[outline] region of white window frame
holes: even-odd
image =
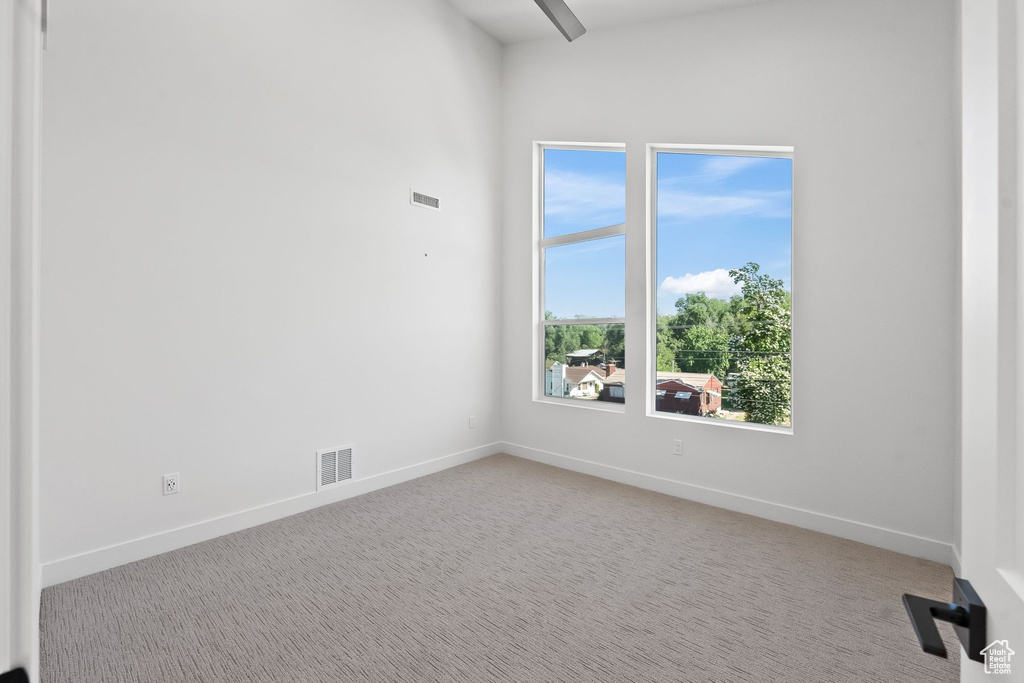
[[[547,327],[554,325],[602,325],[617,324],[626,325],[626,317],[555,320],[545,321],[545,249],[626,234],[626,223],[593,229],[544,239],[544,151],[548,149],[626,152],[626,143],[599,143],[535,142],[533,146],[534,190],[533,224],[534,344],[533,400],[539,402],[570,406],[586,409],[625,413],[625,404],[599,401],[587,401],[545,395],[545,332]],[[628,248],[625,266],[628,273]]]
[[[796,406],[796,344],[797,334],[795,310],[795,275],[796,251],[795,247],[796,217],[794,198],[791,225],[790,291],[794,315],[791,319],[790,427],[785,427],[660,412],[656,411],[657,363],[657,178],[657,160],[659,152],[776,158],[793,159],[793,198],[796,196],[796,183],[795,148],[791,146],[762,146],[648,143],[646,151],[647,219],[646,233],[647,245],[647,268],[646,375],[650,384],[645,391],[646,415],[652,418],[790,435],[794,433]]]

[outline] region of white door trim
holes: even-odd
[[[0,284],[0,357],[2,386],[0,432],[7,435],[0,444],[0,499],[9,502],[0,513],[0,672],[19,666],[26,667],[32,681],[38,680],[40,571],[38,547],[38,482],[39,200],[39,95],[42,0],[11,0],[0,11],[0,32],[4,53],[0,62],[4,71],[0,79],[0,133],[9,152],[0,162],[0,255],[10,276]]]
[[[1024,593],[1020,587],[1019,520],[1024,491],[1015,472],[1023,463],[1020,424],[1024,403],[1021,399],[1024,346],[1021,309],[1024,299],[1019,284],[1024,268],[1021,225],[1024,130],[1021,126],[1024,109],[1024,69],[1019,62],[1024,41],[1018,32],[1024,25],[1024,0],[962,0],[959,4],[962,107],[961,377],[966,385],[986,387],[989,399],[982,404],[961,391],[960,415],[961,555],[963,577],[969,580],[987,606],[987,643],[1006,639],[1018,652],[1024,641]],[[989,680],[982,664],[961,656],[961,677],[964,683]],[[1017,660],[1011,666],[1019,677],[1022,666]]]

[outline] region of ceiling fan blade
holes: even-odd
[[[534,0],[537,4],[565,37],[570,42],[584,34],[586,29],[563,0]]]

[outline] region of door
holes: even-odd
[[[36,421],[37,371],[37,273],[38,245],[37,217],[39,56],[41,43],[41,0],[4,0],[0,2],[0,274],[0,391],[0,675],[13,667],[25,667],[33,681],[37,680],[38,652],[39,566],[37,555],[36,486],[37,456]]]
[[[1007,641],[992,648],[1016,653],[1007,659],[1013,673],[998,680],[1024,680],[1024,413],[1024,236],[1020,230],[1024,206],[1024,126],[1023,106],[1024,0],[960,0],[962,103],[962,239],[960,509],[961,575],[970,581],[988,609],[986,642]],[[962,681],[989,681],[986,665],[961,657]],[[994,656],[989,668],[998,666]]]
[[[0,148],[3,152],[0,162],[0,265],[0,272],[6,272],[11,262],[11,191],[12,187],[11,168],[12,110],[6,103],[11,102],[13,68],[13,4],[5,4],[0,9],[0,80],[0,102],[4,103],[0,109]],[[12,493],[11,441],[8,437],[12,418],[11,387],[10,325],[12,306],[10,279],[4,276],[0,281],[0,436],[0,489],[0,501],[9,501]],[[8,505],[0,505],[0,673],[12,667],[11,646],[11,585],[12,561],[11,512]]]

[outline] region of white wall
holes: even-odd
[[[439,0],[146,0],[53,2],[50,41],[44,61],[42,392],[42,557],[49,562],[313,492],[315,449],[356,444],[355,475],[360,479],[498,441],[500,400],[461,368],[485,368],[499,361],[500,213],[500,45]],[[440,195],[444,211],[432,212],[408,205],[410,186]],[[161,496],[161,474],[180,472],[182,493]],[[479,426],[469,431],[467,416],[476,414]]]
[[[505,438],[517,452],[668,490],[929,557],[948,560],[953,531],[952,505],[955,419],[956,243],[954,144],[954,17],[952,0],[785,1],[614,30],[593,31],[572,45],[558,39],[513,45],[506,51],[504,296]],[[640,380],[644,357],[645,143],[795,145],[794,436],[645,417]],[[531,392],[532,301],[531,230],[531,143],[536,140],[626,142],[628,171],[627,364],[631,378],[625,415],[533,402]],[[683,438],[686,456],[672,456],[672,438]],[[597,463],[597,467],[556,458],[561,455]],[[608,468],[621,468],[651,476],[637,478]],[[982,401],[987,387],[970,388]]]
[[[504,440],[520,455],[585,458],[604,476],[630,469],[674,492],[933,557],[953,540],[956,258],[952,1],[789,1],[589,34],[571,46],[560,39],[520,44],[502,48],[439,0],[244,2],[94,0],[56,5],[44,72],[42,451],[42,557],[49,563],[311,493],[314,449],[356,443],[358,477],[367,477]],[[795,435],[788,436],[647,418],[635,379],[625,415],[541,404],[531,400],[531,144],[535,139],[627,142],[631,263],[643,263],[645,142],[687,142],[796,146]],[[634,265],[629,272],[628,366],[643,367],[644,274]],[[506,373],[501,391],[484,392],[475,376],[447,369],[497,366]],[[410,185],[438,193],[446,206],[439,214],[407,206]],[[860,383],[880,376],[899,388],[868,410]],[[183,493],[160,496],[160,474],[181,472]],[[686,457],[671,456],[671,439],[684,438]]]

